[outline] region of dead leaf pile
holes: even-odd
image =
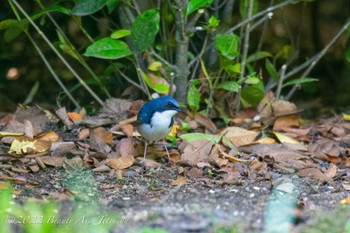
[[[230,125],[219,130],[212,120],[199,113],[178,116],[177,123],[184,122],[175,126],[171,133],[172,145],[168,146],[171,157],[172,165],[177,167],[179,179],[173,181],[172,185],[179,185],[191,178],[210,179],[221,184],[236,184],[247,178],[254,180],[272,180],[276,174],[291,173],[331,184],[337,179],[342,180],[343,189],[350,190],[350,185],[345,182],[350,177],[350,122],[340,116],[309,125],[303,125],[298,115],[299,110],[290,102],[275,99],[272,95],[268,94],[256,110],[252,109],[242,111],[237,118],[229,119]],[[96,172],[107,172],[120,178],[126,175],[130,166],[141,174],[141,164],[144,147],[134,126],[137,113],[143,102],[117,99],[106,100],[105,107],[96,116],[87,116],[84,110],[77,112],[67,112],[66,108],[61,108],[52,113],[39,107],[18,108],[16,112],[0,119],[0,166],[5,174],[36,172],[51,167],[64,167],[67,171],[78,170],[88,167]],[[148,147],[146,167],[160,167],[168,160],[162,143]]]

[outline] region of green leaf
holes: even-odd
[[[209,20],[208,26],[212,28],[215,28],[219,26],[220,20],[218,20],[215,16],[211,16]]]
[[[122,30],[118,30],[114,31],[111,35],[111,38],[116,39],[122,38],[126,36],[130,35],[131,31],[130,33],[130,30],[120,29]]]
[[[319,81],[319,80],[315,78],[311,78],[305,77],[303,78],[299,78],[291,80],[285,83],[282,87],[285,87],[291,85],[306,83],[312,82]]]
[[[190,107],[193,112],[197,112],[199,110],[200,98],[200,94],[197,88],[193,85],[192,85],[189,90],[187,98],[187,101]]]
[[[237,82],[231,81],[226,81],[222,83],[221,83],[216,86],[217,89],[222,89],[234,92],[238,92],[239,88],[239,84]]]
[[[250,0],[240,0],[239,6],[240,8],[240,13],[242,17],[242,18],[246,19],[248,15],[248,11],[249,5]],[[257,13],[259,9],[258,6],[259,0],[254,0],[253,3],[253,8],[252,15],[256,14]]]
[[[117,59],[122,58],[128,56],[132,53],[127,44],[122,41],[118,40],[115,40],[111,38],[107,37],[99,40],[90,45],[86,50],[85,54],[83,55],[94,57],[108,59]]]
[[[238,74],[240,73],[241,65],[240,63],[236,63],[234,64],[229,64],[224,67],[224,69],[227,73],[232,75],[234,74]]]
[[[237,35],[233,34],[220,34],[216,36],[215,40],[215,44],[220,53],[224,56],[230,59],[232,59],[238,56],[239,54],[238,50],[237,52],[239,38]]]
[[[158,93],[164,94],[168,94],[169,90],[169,86],[163,78],[157,77],[153,77],[153,78],[148,75],[142,71],[141,70],[141,75],[145,82],[146,82],[147,86]]]
[[[104,7],[107,3],[110,0],[78,0],[76,3],[76,4],[72,10],[71,11],[72,14],[78,16],[83,16],[92,14],[98,11]]]
[[[242,99],[250,104],[255,107],[258,106],[258,105],[263,98],[264,96],[263,82],[262,84],[261,80],[258,84],[252,85],[247,86],[242,89],[241,95]]]
[[[159,30],[159,22],[160,20],[159,9],[151,9],[145,11],[137,17],[131,27],[131,39],[134,45],[137,52],[141,52],[146,50],[151,47],[154,41],[155,37]]]
[[[350,63],[350,45],[346,50],[345,54],[345,58],[348,63]]]
[[[271,54],[269,52],[263,51],[259,51],[251,55],[247,58],[247,63],[249,63],[262,59],[267,57],[271,57]]]
[[[265,61],[265,67],[270,76],[276,81],[280,80],[279,79],[279,76],[277,71],[275,67],[270,61],[271,60],[267,59]]]
[[[254,84],[258,84],[260,81],[261,80],[257,77],[255,76],[251,76],[249,77],[245,80],[246,85],[247,84],[254,85]]]
[[[180,138],[189,142],[190,143],[197,140],[207,140],[213,144],[217,144],[221,139],[222,135],[205,134],[203,133],[188,133],[186,134],[182,134],[180,137]]]
[[[187,10],[186,14],[188,15],[192,13],[202,7],[206,7],[210,6],[213,2],[213,0],[190,0],[188,4]]]

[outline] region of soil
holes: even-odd
[[[86,170],[70,173],[63,169],[52,168],[33,174],[25,174],[26,181],[40,182],[35,186],[26,186],[18,184],[15,188],[22,190],[16,199],[23,200],[33,197],[40,197],[44,199],[51,199],[53,194],[62,193],[69,188],[74,194],[61,202],[61,206],[70,206],[74,201],[102,203],[103,208],[109,212],[119,214],[121,221],[114,227],[112,232],[141,232],[146,227],[163,229],[167,232],[218,232],[223,229],[238,229],[238,232],[260,232],[272,221],[265,218],[268,202],[279,201],[276,193],[272,194],[273,187],[283,187],[279,184],[286,184],[293,189],[280,189],[277,193],[283,200],[283,195],[289,198],[291,194],[296,196],[295,206],[293,215],[294,223],[291,227],[296,231],[306,224],[315,222],[315,217],[322,212],[328,212],[336,208],[340,200],[346,198],[350,193],[336,190],[337,184],[330,185],[326,183],[320,184],[308,178],[301,178],[293,174],[285,175],[279,174],[273,185],[271,181],[264,181],[242,180],[239,185],[221,185],[215,183],[215,179],[198,178],[192,178],[176,186],[170,183],[179,176],[176,167],[163,166],[156,169],[146,169],[140,175],[130,168],[125,178],[119,180],[106,173],[95,173],[90,170]],[[137,170],[143,167],[136,167]]]

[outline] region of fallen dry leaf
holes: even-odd
[[[133,136],[134,130],[134,126],[131,124],[124,124],[120,125],[120,127],[122,131],[126,136],[131,137]]]
[[[347,197],[339,202],[339,203],[344,205],[345,204],[349,205],[350,203],[350,196]]]
[[[223,133],[236,147],[240,147],[240,146],[252,144],[255,140],[258,134],[257,132],[237,127],[227,127],[223,132]]]
[[[104,142],[110,145],[113,143],[113,136],[111,132],[107,131],[103,128],[102,127],[98,127],[93,130],[95,134],[101,137]]]
[[[186,177],[178,177],[178,178],[172,181],[171,184],[171,185],[176,186],[188,180]]]
[[[65,157],[56,157],[48,156],[44,156],[39,159],[46,165],[52,166],[55,167],[59,167],[63,166],[63,164],[66,159]]]
[[[209,157],[211,149],[212,149],[212,144],[207,140],[197,140],[190,143],[188,143],[184,141],[181,143],[187,143],[187,145],[184,149],[182,156],[181,154],[181,159],[178,161],[181,163],[183,162],[188,164],[191,166],[196,166],[196,164],[203,161],[207,161]]]
[[[299,116],[294,114],[292,115],[281,116],[276,119],[274,123],[273,130],[276,131],[281,131],[286,127],[291,128],[295,127],[299,127],[300,125]]]
[[[106,165],[112,168],[117,169],[123,169],[128,168],[133,165],[133,164],[135,160],[133,156],[125,156],[127,157],[111,158],[106,160]]]
[[[59,137],[58,134],[52,131],[48,131],[48,132],[43,133],[35,137],[37,139],[47,141],[54,142],[58,141]]]
[[[51,142],[40,140],[35,139],[24,136],[15,139],[12,143],[10,148],[9,153],[13,153],[19,155],[31,154],[36,153],[42,152],[49,151],[51,147]]]
[[[330,181],[332,180],[323,173],[323,172],[316,168],[304,168],[306,169],[299,170],[297,174],[302,177],[311,177],[309,178],[314,179],[320,181]]]
[[[72,112],[67,112],[67,114],[70,120],[74,123],[78,122],[76,121],[80,121],[84,118],[83,117],[80,113]]]
[[[122,138],[117,145],[116,151],[119,152],[120,156],[123,157],[132,156],[136,155],[136,151],[134,146],[134,142],[132,138]]]

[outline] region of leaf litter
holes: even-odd
[[[338,191],[350,191],[349,177],[350,173],[350,122],[338,116],[308,125],[302,124],[295,106],[291,103],[270,98],[265,100],[272,103],[259,106],[261,121],[252,120],[255,112],[238,114],[237,118],[229,120],[230,126],[218,130],[212,121],[199,113],[187,116],[179,114],[176,123],[185,122],[189,127],[185,129],[178,125],[174,136],[175,140],[167,143],[171,157],[171,164],[167,164],[167,157],[163,145],[151,145],[147,152],[146,168],[142,165],[143,144],[134,126],[137,112],[141,105],[140,101],[112,99],[106,101],[106,105],[96,116],[88,116],[83,112],[77,113],[67,112],[65,108],[61,108],[52,113],[39,107],[18,108],[17,112],[5,116],[1,119],[0,146],[0,179],[31,185],[34,181],[23,178],[23,174],[37,174],[48,169],[64,169],[69,173],[90,169],[97,174],[104,173],[121,180],[141,176],[148,173],[152,174],[152,168],[165,170],[153,188],[151,183],[145,190],[158,190],[163,186],[170,190],[172,186],[186,187],[196,181],[211,189],[217,185],[241,185],[248,182],[269,182],[273,185],[277,178],[287,174],[295,175],[302,179],[306,177],[311,182],[328,185]],[[113,185],[106,190],[121,190],[120,186]],[[172,175],[167,178],[166,171],[172,171]],[[49,194],[58,198],[63,196],[56,194]]]

